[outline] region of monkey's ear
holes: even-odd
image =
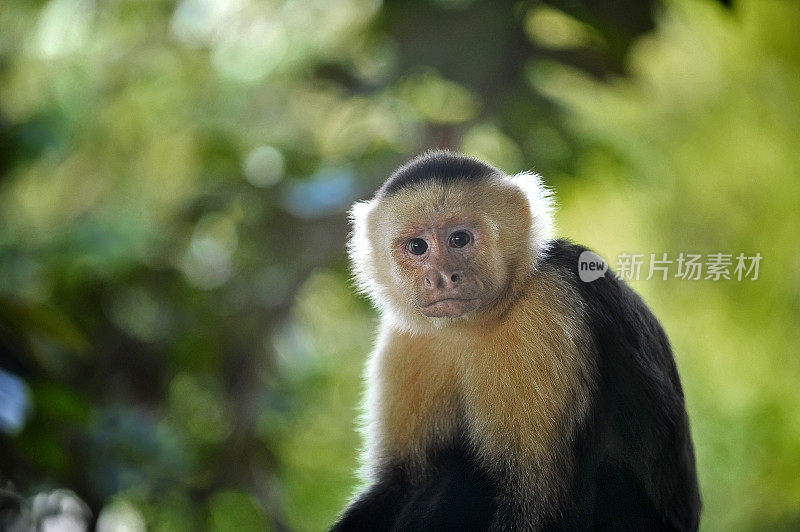
[[[523,172],[507,178],[522,191],[528,200],[531,212],[531,220],[532,239],[537,246],[546,245],[549,240],[553,238],[555,230],[553,216],[556,206],[552,191],[544,185],[540,175],[529,172]]]
[[[348,215],[352,228],[347,246],[354,280],[359,290],[374,297],[375,285],[374,253],[373,246],[369,236],[369,217],[376,204],[374,200],[356,202],[351,208]]]
[[[348,218],[355,230],[359,226],[366,226],[367,217],[374,206],[374,201],[369,200],[355,202],[348,213]]]

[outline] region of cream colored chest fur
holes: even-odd
[[[576,300],[564,292],[569,288],[555,276],[543,274],[537,277],[523,297],[530,299],[530,304],[516,305],[513,311],[484,327],[465,329],[453,327],[428,335],[413,335],[388,328],[383,329],[369,364],[367,408],[367,465],[380,465],[388,458],[406,457],[411,463],[424,467],[429,450],[448,444],[460,431],[467,436],[476,455],[490,461],[523,461],[544,466],[552,459],[561,442],[568,439],[588,409],[586,388],[592,381],[593,371],[586,332],[579,309],[562,307],[560,302]]]

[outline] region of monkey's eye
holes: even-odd
[[[426,252],[428,248],[428,244],[425,240],[418,238],[414,238],[407,244],[407,248],[409,252],[415,255],[421,255]]]
[[[471,238],[469,234],[463,231],[457,231],[450,235],[449,242],[450,247],[459,248],[466,246],[470,242]]]

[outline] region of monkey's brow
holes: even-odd
[[[391,240],[392,246],[400,246],[405,244],[409,240],[416,237],[426,230],[423,228],[413,230],[403,229],[399,233],[392,235]]]
[[[423,232],[428,231],[436,232],[436,230],[443,228],[453,229],[458,228],[472,228],[480,226],[480,222],[472,217],[456,214],[427,221],[423,223],[419,222],[403,226],[396,232],[397,238],[408,238]]]

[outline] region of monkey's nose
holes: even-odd
[[[441,290],[457,286],[463,280],[463,274],[459,271],[452,272],[439,270],[431,270],[426,273],[424,277],[425,286],[430,289]]]

